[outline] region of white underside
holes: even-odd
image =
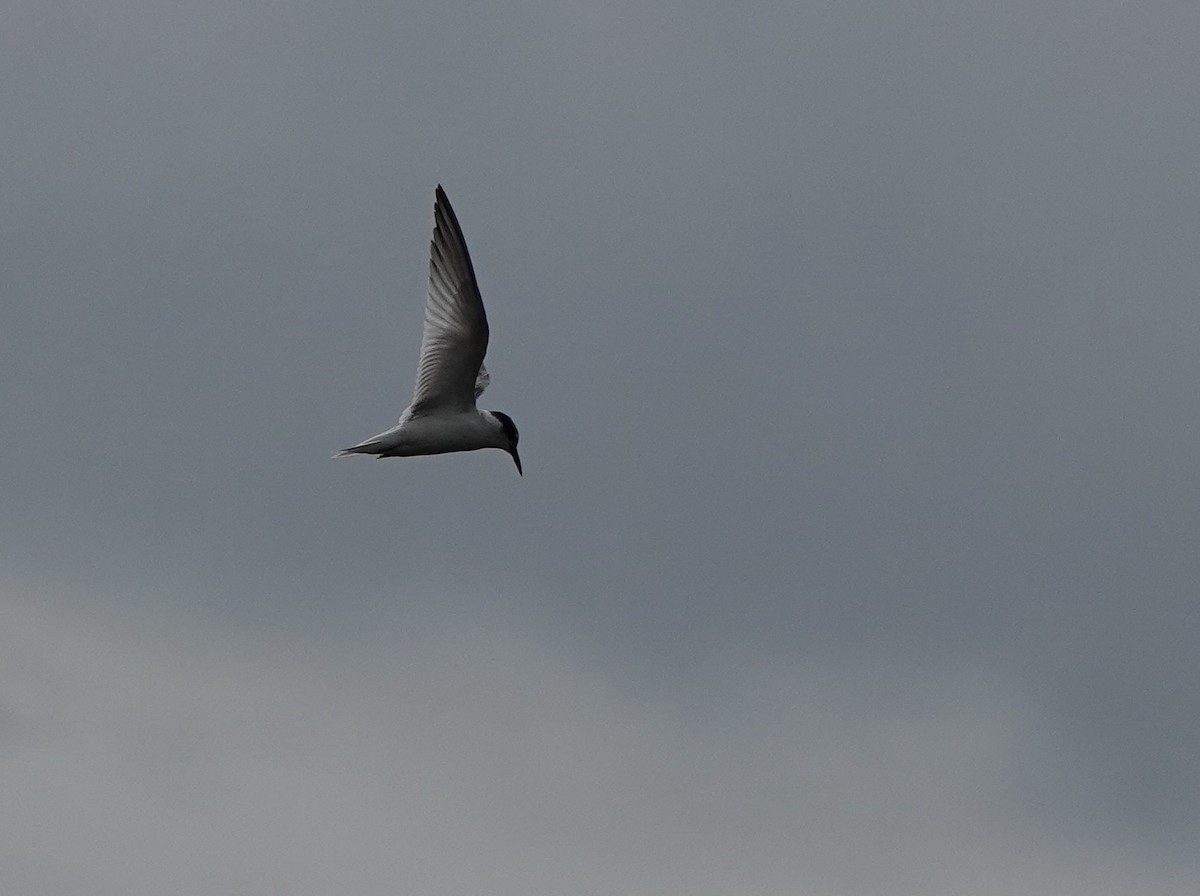
[[[364,453],[394,456],[412,456],[474,450],[491,447],[506,448],[507,442],[497,421],[485,412],[472,410],[465,412],[455,412],[432,415],[410,416],[406,413],[396,426],[348,449],[346,453]]]

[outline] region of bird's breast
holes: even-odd
[[[395,446],[389,453],[405,456],[463,451],[495,446],[495,435],[479,412],[473,412],[438,415],[425,415],[408,418],[401,425],[396,433]]]

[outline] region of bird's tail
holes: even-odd
[[[351,456],[357,454],[379,454],[378,444],[372,442],[368,442],[359,445],[339,450],[332,455],[333,458],[339,458]]]

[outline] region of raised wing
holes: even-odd
[[[422,343],[411,413],[419,414],[437,410],[469,410],[475,408],[475,399],[487,385],[488,377],[482,365],[489,339],[489,328],[472,265],[459,223],[441,185],[436,188],[435,223],[430,252],[429,279]]]

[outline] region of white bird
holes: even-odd
[[[435,223],[431,246],[424,326],[414,397],[393,427],[339,453],[335,457],[362,454],[390,457],[426,455],[499,447],[511,455],[521,476],[523,472],[518,450],[518,431],[511,418],[502,412],[476,409],[476,400],[491,381],[483,363],[489,340],[489,327],[467,247],[456,216],[441,185],[437,185],[434,210]]]

